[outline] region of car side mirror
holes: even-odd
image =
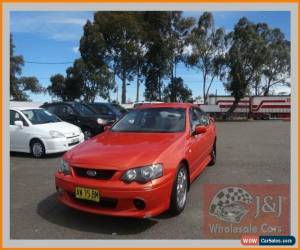
[[[24,126],[22,121],[18,120],[19,121],[15,121],[14,124],[19,127],[22,128],[24,127],[22,126]]]
[[[202,134],[206,132],[207,130],[207,128],[205,126],[199,125],[197,126],[196,127],[194,133],[195,135],[200,134]]]

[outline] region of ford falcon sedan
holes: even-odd
[[[181,213],[185,207],[189,188],[191,184],[208,165],[214,165],[216,160],[216,143],[217,139],[215,122],[196,105],[184,103],[161,103],[157,104],[142,105],[130,112],[103,133],[96,136],[86,141],[67,152],[63,157],[61,164],[55,176],[56,186],[59,200],[66,205],[75,209],[91,213],[106,215],[145,218],[156,216],[167,210],[174,215]]]

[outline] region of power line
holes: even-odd
[[[73,60],[72,62],[45,62],[29,61],[24,61],[25,63],[34,64],[50,65],[54,65],[65,64],[73,64]]]

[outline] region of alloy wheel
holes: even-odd
[[[32,153],[34,156],[35,157],[41,157],[43,154],[43,145],[39,142],[35,142],[32,147]]]
[[[176,186],[177,192],[177,203],[179,208],[183,208],[185,204],[187,195],[187,175],[185,169],[181,168],[179,172],[178,171],[177,182],[177,188]]]

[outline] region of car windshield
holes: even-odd
[[[115,109],[120,113],[123,115],[128,113],[128,111],[124,108],[121,106],[117,104],[112,104]]]
[[[33,125],[39,124],[52,123],[61,122],[61,120],[56,116],[43,109],[30,109],[26,110],[23,110],[21,111]]]
[[[90,108],[86,105],[79,103],[73,103],[72,105],[81,116],[94,116],[96,114],[94,110],[91,108]]]
[[[147,108],[143,109],[137,109],[133,110],[126,115],[118,122],[112,127],[112,131],[119,132],[139,132],[162,133],[166,133],[179,132],[184,131],[185,127],[185,109],[181,108]]]

